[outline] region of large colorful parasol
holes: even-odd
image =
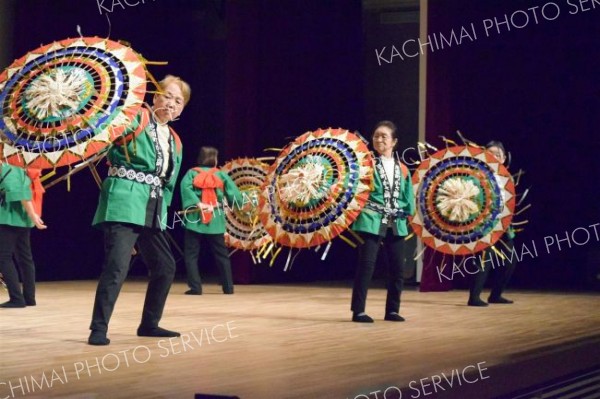
[[[264,184],[266,178],[269,165],[253,158],[242,158],[233,160],[226,163],[222,168],[231,177],[243,194],[254,206],[248,211],[242,211],[243,208],[238,206],[226,208],[226,228],[225,241],[228,246],[238,249],[250,251],[255,250],[272,241],[272,237],[268,234],[259,220],[257,207],[260,190],[260,186]]]
[[[413,185],[416,198],[417,212],[410,222],[414,231],[426,245],[440,252],[453,255],[465,255],[475,253],[495,244],[510,226],[515,206],[515,185],[509,172],[492,153],[482,148],[470,146],[454,146],[439,151],[422,161],[413,175]]]
[[[28,53],[8,67],[0,76],[0,154],[11,164],[43,169],[69,165],[87,158],[101,150],[123,133],[141,107],[146,91],[146,72],[143,58],[129,47],[111,40],[94,37],[82,37],[74,39],[67,39],[43,46]]]
[[[276,242],[284,246],[295,248],[306,248],[320,245],[331,240],[342,233],[357,217],[368,198],[373,178],[373,160],[365,142],[358,135],[343,129],[330,129],[304,133],[298,137],[281,152],[270,169],[259,200],[259,217],[266,230]]]

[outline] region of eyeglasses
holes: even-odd
[[[388,140],[392,140],[393,139],[392,136],[384,133],[375,133],[373,136],[373,140],[378,139]]]

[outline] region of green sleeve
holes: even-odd
[[[180,192],[182,201],[182,205],[184,209],[194,206],[199,202],[200,202],[199,191],[193,187],[193,179],[197,174],[197,172],[191,169],[186,172],[180,184]]]
[[[31,181],[23,169],[16,167],[12,167],[5,172],[2,176],[6,176],[2,184],[2,188],[4,192],[6,202],[17,202],[23,200],[32,200],[32,195],[30,187]]]
[[[235,183],[227,173],[223,172],[221,176],[224,183],[224,193],[227,200],[228,204],[231,208],[235,208],[240,209],[245,205],[244,201],[245,199],[243,195]]]

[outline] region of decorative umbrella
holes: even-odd
[[[258,198],[260,191],[260,187],[265,181],[269,165],[253,158],[242,158],[233,160],[226,163],[222,168],[231,177],[243,194],[255,206],[248,211],[242,211],[242,206],[227,207],[225,212],[226,220],[226,228],[225,241],[227,246],[243,250],[250,251],[258,249],[272,241],[271,237],[266,231],[260,222],[258,216]]]
[[[266,230],[279,245],[295,248],[307,248],[329,242],[349,227],[359,214],[368,198],[373,178],[373,160],[366,144],[360,136],[343,129],[330,129],[304,133],[286,146],[270,167],[259,201],[259,217]]]
[[[146,79],[145,60],[130,48],[115,41],[94,37],[81,37],[51,43],[30,52],[10,65],[0,76],[0,154],[11,164],[42,169],[59,167],[81,161],[97,153],[122,134],[140,109],[146,92]]]
[[[496,158],[492,153],[482,148],[471,146],[454,146],[439,151],[422,161],[413,175],[413,186],[415,194],[417,212],[410,222],[414,231],[426,245],[445,254],[456,255],[464,255],[476,253],[495,244],[510,225],[515,206],[515,185],[509,172]]]

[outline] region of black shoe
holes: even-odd
[[[487,307],[488,305],[489,304],[479,298],[475,299],[469,299],[468,304],[468,306],[481,307]]]
[[[7,302],[0,304],[0,308],[25,308],[26,306],[27,305],[23,302],[19,302],[7,301]]]
[[[385,315],[384,320],[389,321],[401,322],[405,321],[405,318],[396,313],[389,313]]]
[[[187,291],[186,290],[185,295],[202,295],[202,293],[203,292],[199,291],[192,290],[191,289]]]
[[[137,336],[152,337],[179,337],[181,334],[178,332],[168,330],[158,327],[149,328],[145,328],[139,327],[137,331]]]
[[[372,318],[365,314],[360,315],[356,314],[353,314],[352,320],[353,322],[366,323],[373,323],[374,321]]]
[[[88,339],[88,344],[90,345],[101,346],[108,345],[110,342],[110,338],[109,340],[106,336],[106,332],[101,331],[97,330],[92,330],[92,331]]]
[[[232,290],[224,290],[223,293],[229,295],[234,294],[234,291]]]
[[[33,300],[26,300],[25,302],[26,306],[36,306],[36,302],[34,298]]]
[[[488,297],[488,303],[497,304],[510,304],[514,303],[514,301],[507,299],[501,296],[500,297],[494,298],[490,297],[489,299]]]

